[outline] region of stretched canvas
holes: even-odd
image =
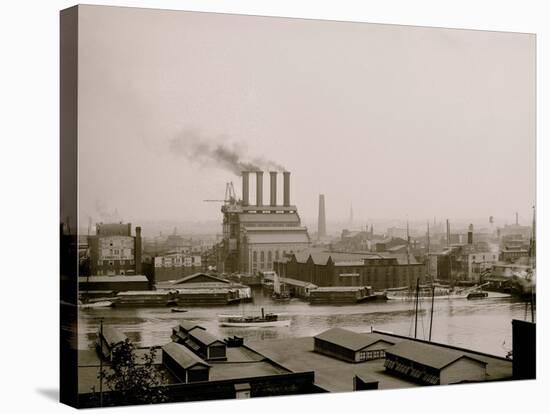
[[[61,401],[76,408],[408,388],[535,378],[536,277],[535,196],[535,34],[116,7],[79,5],[60,12],[61,64]]]

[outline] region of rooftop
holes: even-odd
[[[196,365],[211,366],[183,345],[174,342],[170,342],[162,347],[162,350],[178,363],[179,365],[185,369],[187,369]]]
[[[477,361],[483,364],[487,365],[487,362],[466,354],[463,352],[456,350],[413,341],[403,341],[385,350],[386,354],[390,354],[416,362],[422,365],[437,369],[442,369],[448,365],[463,357],[466,357]]]
[[[379,335],[374,333],[362,334],[345,329],[339,328],[333,328],[315,336],[314,338],[329,342],[354,351],[357,351],[380,341],[390,342],[388,340],[383,338]],[[393,340],[391,344],[396,343]]]
[[[147,276],[141,275],[115,275],[113,276],[79,276],[79,283],[86,282],[94,283],[103,282],[148,282]]]
[[[190,335],[193,339],[197,339],[199,341],[203,344],[208,346],[215,342],[222,342],[222,341],[205,330],[203,329],[193,329],[193,330],[189,332],[189,337]]]
[[[303,337],[301,338],[289,338],[264,341],[250,341],[246,344],[251,348],[284,367],[294,372],[315,371],[315,384],[330,392],[353,391],[353,377],[357,375],[375,379],[379,381],[379,389],[390,389],[415,387],[420,385],[386,372],[384,365],[385,359],[379,359],[358,363],[350,363],[318,353],[313,351],[313,337]],[[487,363],[487,380],[503,380],[512,378],[512,361],[499,357],[442,344],[429,343],[435,349],[444,349],[458,350],[467,356]],[[411,342],[424,342],[389,333],[375,332],[380,338],[396,344],[404,341]],[[370,335],[370,333],[359,335]]]

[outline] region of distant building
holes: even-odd
[[[222,207],[223,219],[223,239],[218,250],[218,271],[228,273],[236,272],[249,273],[255,273],[273,268],[273,262],[281,259],[287,254],[302,250],[310,246],[311,241],[306,227],[303,227],[296,206],[290,204],[290,172],[284,172],[283,205],[277,204],[277,172],[270,172],[270,204],[264,204],[263,197],[263,172],[259,171],[255,172],[256,180],[256,203],[252,205],[249,201],[249,177],[251,172],[245,170],[242,174],[242,200],[237,200],[233,193]]]
[[[407,255],[396,255],[365,252],[346,252],[312,251],[308,250],[293,254],[287,258],[275,263],[274,270],[281,276],[312,283],[320,287],[337,286],[369,286],[376,290],[383,290],[389,288],[415,285],[418,278],[423,283],[425,276],[425,266],[410,255],[407,261]]]
[[[155,282],[163,281],[176,280],[203,270],[202,263],[202,258],[200,254],[171,253],[154,257],[153,262],[153,273]]]
[[[140,275],[142,272],[141,259],[142,250],[141,227],[136,227],[135,232],[135,236],[132,235],[131,223],[100,223],[96,225],[96,234],[88,237],[90,253],[90,271],[91,275]]]

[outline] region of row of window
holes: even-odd
[[[98,266],[114,266],[115,264],[124,265],[128,264],[133,265],[135,264],[135,260],[108,260],[110,261],[104,260],[98,260]]]
[[[360,351],[359,354],[359,361],[364,361],[378,359],[385,358],[385,351],[381,350],[374,350],[372,351]]]

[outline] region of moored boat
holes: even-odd
[[[113,302],[111,301],[101,301],[97,302],[83,304],[81,304],[78,306],[82,309],[83,309],[104,308],[113,306]]]
[[[263,307],[261,311],[261,316],[233,315],[218,315],[220,325],[226,327],[281,327],[290,326],[292,320],[288,319],[280,319],[278,314],[270,313],[264,313]]]

